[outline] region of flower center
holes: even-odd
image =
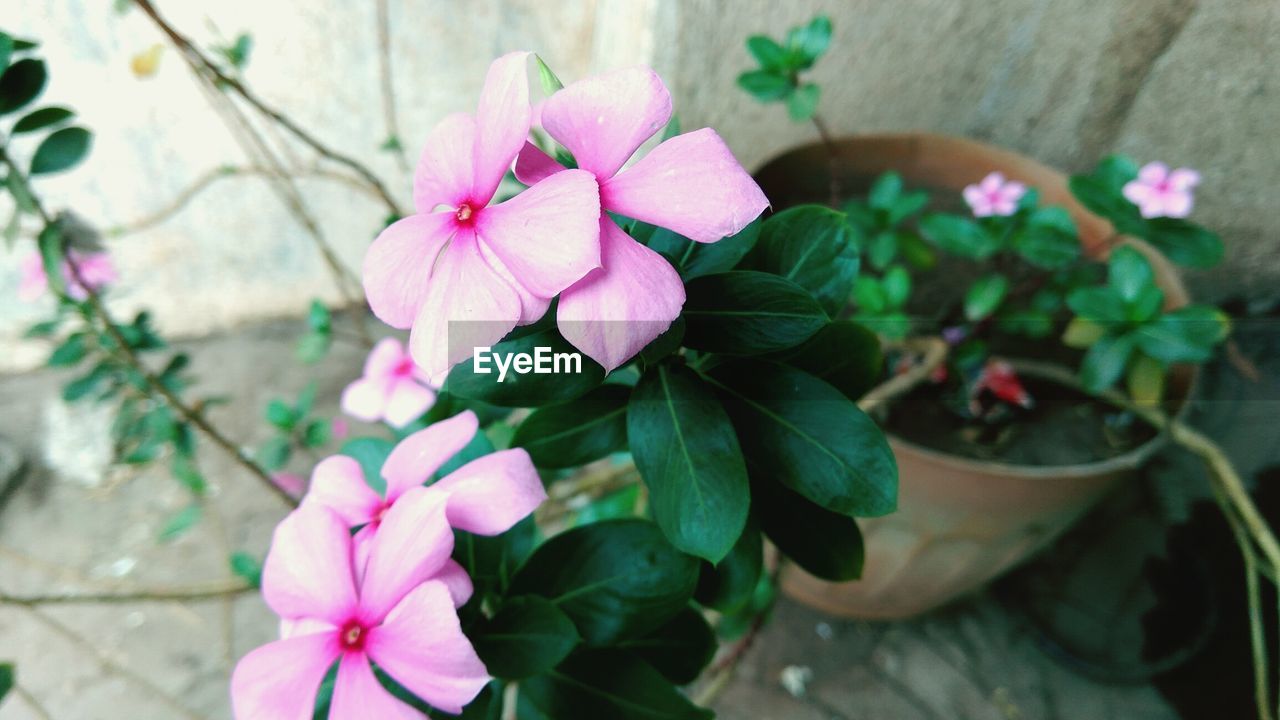
[[[347,623],[342,629],[339,636],[339,641],[343,650],[350,652],[363,650],[367,629],[354,620]]]
[[[412,376],[415,366],[413,360],[410,358],[405,358],[394,368],[393,373],[396,377],[404,378]]]
[[[465,223],[470,222],[474,212],[470,204],[464,203],[458,207],[456,214],[457,221]]]

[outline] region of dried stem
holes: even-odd
[[[390,212],[400,216],[404,213],[378,177],[366,166],[350,156],[329,148],[281,112],[269,106],[250,91],[236,78],[226,74],[184,35],[179,32],[162,17],[150,0],[133,0],[180,52],[191,66],[201,75],[234,92],[250,105],[325,158],[348,167],[362,177],[384,202]]]
[[[401,171],[407,174],[412,170],[400,141],[400,137],[395,100],[390,42],[390,25],[388,0],[377,0],[377,34],[379,50],[379,64],[383,114],[388,139],[394,141],[395,145],[391,150]]]
[[[0,604],[30,607],[53,605],[116,604],[150,602],[182,602],[201,601],[228,598],[254,592],[257,588],[239,581],[207,584],[203,586],[165,588],[109,593],[74,593],[35,595],[16,595],[0,592]]]
[[[866,412],[870,412],[892,400],[911,391],[929,378],[946,360],[950,348],[945,341],[937,337],[910,338],[901,342],[901,346],[906,349],[922,353],[924,358],[905,372],[895,375],[885,382],[871,389],[858,402],[859,408]]]
[[[834,138],[821,116],[815,112],[811,119],[814,126],[827,152],[829,169],[829,198],[831,207],[839,207],[842,197],[842,191],[838,175],[839,169],[839,150]]]
[[[16,696],[22,699],[29,709],[41,720],[53,720],[52,715],[36,697],[21,684],[15,684],[12,689]]]

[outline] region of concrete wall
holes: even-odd
[[[1198,168],[1205,174],[1198,219],[1222,232],[1228,243],[1228,267],[1190,278],[1200,295],[1266,294],[1280,277],[1280,222],[1273,211],[1280,185],[1280,79],[1280,0],[859,0],[818,2],[623,0],[552,3],[510,0],[390,0],[393,58],[402,138],[414,153],[433,122],[453,111],[473,108],[485,67],[492,57],[513,48],[535,48],[566,78],[636,62],[650,62],[669,80],[685,127],[715,125],[749,167],[812,135],[808,127],[789,124],[780,106],[759,106],[734,88],[734,77],[750,63],[741,41],[751,33],[781,29],[823,10],[836,22],[834,48],[815,73],[826,92],[821,111],[838,132],[924,129],[978,137],[1019,150],[1068,170],[1084,169],[1111,149]],[[166,51],[156,77],[139,80],[129,70],[130,57],[161,40],[138,10],[119,16],[98,0],[20,3],[4,17],[10,31],[41,37],[54,75],[46,99],[73,104],[98,135],[92,159],[77,172],[41,181],[40,189],[55,205],[72,207],[101,227],[125,223],[162,207],[211,167],[246,164],[245,157],[175,54]],[[301,312],[311,297],[337,297],[309,237],[258,177],[220,180],[159,227],[112,241],[126,280],[115,298],[122,310],[152,306],[166,331],[197,335],[250,319]],[[367,160],[407,203],[409,179],[377,146],[386,135],[380,108],[374,2],[228,0],[215,5],[169,0],[158,4],[174,23],[204,43],[248,29],[256,41],[246,80],[327,143]],[[303,179],[301,184],[327,239],[354,268],[385,213],[377,203],[347,186],[322,179]],[[48,310],[12,301],[17,252],[0,251],[0,369],[18,369],[39,361],[45,348],[16,340],[22,328]]]

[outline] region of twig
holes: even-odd
[[[950,348],[945,341],[937,337],[910,338],[902,342],[903,347],[923,354],[923,359],[905,372],[898,374],[867,392],[856,404],[865,412],[870,412],[891,400],[912,390],[931,376],[937,368],[945,362]]]
[[[14,684],[12,690],[28,707],[40,720],[53,720],[52,716],[49,712],[37,698],[21,684]]]
[[[201,601],[226,598],[255,592],[255,588],[243,582],[222,583],[201,586],[152,589],[112,593],[92,593],[78,594],[74,593],[35,595],[16,595],[0,592],[0,604],[33,607],[51,605],[117,604],[148,602],[178,602]]]
[[[394,141],[393,154],[401,172],[408,173],[411,169],[403,147],[401,143],[396,108],[392,70],[392,60],[390,44],[390,26],[388,0],[377,0],[377,34],[379,50],[380,79],[384,120],[389,141]]]
[[[322,156],[332,161],[346,166],[361,176],[376,192],[391,212],[397,215],[405,214],[377,176],[367,167],[354,158],[329,148],[281,112],[271,107],[251,92],[237,79],[225,73],[185,36],[162,18],[150,0],[133,0],[137,4],[187,60],[190,65],[205,77],[211,78],[219,85],[230,89],[258,111],[289,132]]]
[[[811,119],[814,126],[827,152],[829,169],[829,185],[830,203],[832,207],[839,207],[842,195],[838,174],[839,168],[839,149],[824,120],[815,112]]]

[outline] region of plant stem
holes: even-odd
[[[182,602],[220,599],[255,592],[256,588],[242,582],[212,584],[201,586],[155,589],[113,593],[26,595],[13,595],[0,592],[0,604],[30,607],[49,605],[95,604],[117,604],[147,602]]]
[[[842,196],[842,191],[838,175],[839,167],[839,150],[834,138],[825,122],[816,111],[811,120],[826,150],[828,158],[829,186],[829,195],[830,203],[833,208],[839,207]]]
[[[12,689],[16,696],[22,699],[31,711],[41,720],[53,720],[52,716],[49,712],[37,698],[21,684],[15,684]]]
[[[401,171],[408,174],[412,169],[401,144],[396,109],[392,68],[392,60],[390,44],[390,25],[388,0],[377,0],[377,30],[381,89],[384,120],[389,140],[393,139],[396,145],[393,149],[393,154]]]
[[[856,404],[865,412],[870,412],[892,400],[911,391],[931,376],[937,368],[945,362],[949,352],[949,347],[943,339],[936,337],[909,338],[901,342],[901,346],[907,349],[923,353],[923,359],[905,372],[895,375],[885,382],[871,389]]]
[[[281,112],[269,106],[250,91],[237,79],[226,74],[187,38],[161,17],[151,0],[133,0],[198,72],[214,79],[217,84],[232,90],[254,108],[327,159],[346,166],[359,174],[380,197],[390,212],[400,216],[404,213],[378,177],[367,167],[352,157],[329,148]]]

